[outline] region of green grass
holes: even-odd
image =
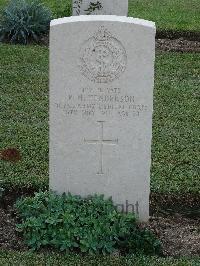
[[[4,10],[2,9],[7,5],[8,1],[9,0],[0,0],[0,10]]]
[[[199,0],[150,0],[129,0],[129,16],[142,18],[145,19],[155,21],[158,29],[161,30],[187,31],[191,31],[200,32],[200,9]],[[52,9],[54,15],[61,16],[65,16],[69,14],[68,8],[72,0],[40,0]],[[0,0],[0,9],[2,9],[9,0]]]
[[[132,266],[130,265],[139,266],[200,266],[200,258],[196,257],[197,258],[181,258],[177,259],[169,258],[147,257],[143,256],[138,257],[134,256],[120,257],[116,256],[89,256],[73,255],[51,253],[39,254],[28,252],[18,252],[6,251],[0,250],[0,265],[16,265],[25,266],[27,265],[34,266],[53,265],[51,266],[59,265],[57,266],[63,265],[72,266],[76,265],[77,266],[108,266],[106,265],[115,266]]]
[[[19,186],[41,188],[48,185],[48,50],[46,47],[34,46],[22,46],[0,45],[1,62],[0,63],[0,84],[1,96],[0,106],[1,112],[0,119],[1,123],[0,140],[0,149],[11,147],[15,147],[19,149],[22,155],[22,160],[15,164],[0,160],[0,179],[4,186],[6,185],[14,187]],[[152,158],[151,187],[152,191],[167,193],[173,192],[182,194],[187,192],[194,193],[199,193],[200,189],[199,146],[200,142],[199,135],[199,119],[200,115],[199,102],[199,66],[200,54],[190,53],[159,53],[156,58],[156,70],[154,100],[153,141],[152,150]]]
[[[151,0],[152,1],[146,0],[129,0],[129,16],[142,18],[145,19],[155,21],[158,30],[164,30],[185,31],[200,31],[200,9],[199,0]]]
[[[48,49],[37,46],[28,47],[3,45],[0,49],[1,59],[0,73],[1,77],[0,85],[1,91],[1,97],[0,108],[2,112],[0,117],[2,128],[0,135],[1,142],[0,145],[1,148],[10,147],[16,147],[22,152],[22,163],[14,164],[1,161],[0,170],[1,175],[0,178],[5,182],[9,182],[14,185],[32,186],[37,185],[42,186],[47,183],[48,171]]]
[[[153,132],[152,157],[151,186],[153,191],[162,192],[169,192],[182,193],[187,192],[200,193],[200,184],[199,180],[200,176],[199,153],[200,142],[199,127],[200,110],[199,107],[199,95],[200,75],[199,66],[200,54],[190,53],[162,53],[157,55],[156,62],[155,88],[154,95],[154,109]]]

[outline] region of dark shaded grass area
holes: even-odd
[[[160,258],[156,257],[134,256],[135,255],[124,257],[115,255],[107,256],[84,256],[73,254],[69,255],[65,254],[52,253],[40,254],[36,254],[29,252],[20,252],[6,251],[0,250],[0,263],[3,265],[18,265],[22,266],[29,265],[51,265],[53,266],[58,265],[62,265],[75,266],[73,265],[82,266],[90,266],[88,265],[97,266],[108,266],[106,265],[115,266],[127,265],[142,266],[187,266],[200,266],[200,260],[198,257],[194,258]]]

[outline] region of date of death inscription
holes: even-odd
[[[147,105],[138,102],[137,98],[133,95],[127,94],[122,92],[121,88],[82,88],[77,91],[73,93],[73,90],[66,90],[66,94],[62,99],[55,103],[55,108],[63,111],[66,116],[79,116],[87,118],[92,117],[99,115],[107,117],[111,116],[118,116],[122,118],[126,118],[139,117],[140,115],[149,111]]]

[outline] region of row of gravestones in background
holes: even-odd
[[[87,15],[89,15],[96,11],[100,11],[103,7],[101,2],[97,1],[96,3],[94,2],[89,2],[89,4],[87,8],[88,9],[83,10],[85,11]],[[82,0],[77,0],[73,2],[73,14],[76,15],[80,15],[81,11]]]
[[[100,14],[105,15],[116,15],[127,16],[128,12],[128,0],[112,0],[106,1],[108,0],[103,0],[97,1],[99,0],[94,1],[84,0],[74,0],[73,3],[73,15],[89,15],[91,14],[96,15]]]

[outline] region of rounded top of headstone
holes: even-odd
[[[155,32],[155,24],[154,22],[142,19],[129,17],[124,16],[108,15],[81,15],[79,16],[74,16],[61,18],[52,20],[50,24],[51,28],[53,26],[64,24],[67,23],[86,22],[99,22],[103,21],[107,22],[111,21],[112,22],[119,22],[135,24],[135,25],[147,27],[152,28]]]

